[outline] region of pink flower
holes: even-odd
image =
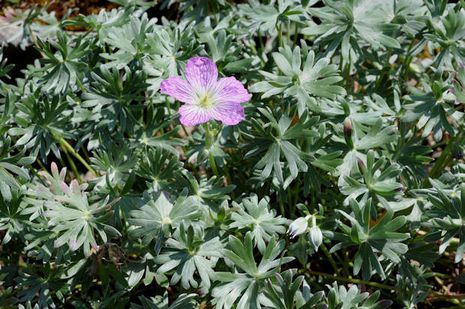
[[[181,124],[188,126],[193,126],[207,122],[212,119],[220,121],[226,125],[235,125],[244,119],[244,108],[240,104],[250,100],[251,96],[241,83],[235,77],[229,77],[218,79],[218,73],[216,65],[211,59],[203,57],[195,57],[188,60],[185,71],[186,80],[179,77],[170,77],[162,82],[160,86],[160,92],[167,94],[184,103],[179,110]]]

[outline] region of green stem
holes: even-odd
[[[333,269],[336,273],[338,276],[340,273],[340,272],[335,261],[324,244],[323,242],[320,247],[323,252],[328,259]]]
[[[30,169],[34,175],[35,177],[40,178],[39,172],[40,171],[32,167]]]
[[[344,71],[345,73],[346,89],[348,93],[353,93],[354,91],[354,89],[353,84],[350,76],[350,72],[351,60],[349,56],[349,63],[346,64]]]
[[[291,23],[288,19],[287,26],[287,31],[286,36],[287,40],[287,44],[290,44],[291,40],[290,34],[291,30]]]
[[[74,157],[79,160],[87,170],[91,172],[95,177],[97,174],[93,168],[78,154],[74,149],[64,138],[60,137],[58,137],[58,140],[60,145],[65,152],[67,151]]]
[[[293,42],[294,44],[292,45],[297,46],[298,31],[298,27],[296,23],[295,25],[294,32]]]
[[[291,213],[295,214],[296,212],[296,206],[299,200],[300,189],[298,189],[304,186],[296,186],[294,189],[293,194],[293,201],[291,207]],[[300,185],[300,181],[299,184]]]
[[[331,278],[337,281],[346,282],[357,284],[363,284],[369,286],[376,287],[381,289],[390,290],[396,290],[395,286],[388,285],[376,282],[368,281],[352,278],[348,278],[340,276],[337,276],[330,274],[318,271],[307,270],[307,274],[308,273],[312,275],[316,275],[328,278]]]
[[[89,161],[90,161],[89,153],[88,152],[84,146],[82,147],[81,148],[81,149],[84,155],[86,160]]]
[[[416,38],[411,41],[408,48],[407,53],[404,60],[402,64],[402,68],[401,68],[399,76],[403,79],[406,80],[405,75],[408,71],[410,64],[413,59],[412,52],[415,45],[415,42]],[[421,31],[420,33],[416,35],[422,35]]]
[[[281,22],[277,28],[278,34],[278,46],[281,47],[283,46],[282,37],[282,24]]]
[[[223,166],[223,170],[226,178],[226,182],[228,185],[232,183],[232,179],[229,169],[229,163],[228,165],[226,161],[225,164]]]
[[[63,149],[63,151],[65,154],[72,170],[75,176],[79,183],[82,183],[82,180],[76,166],[74,162],[69,154],[69,152],[65,149]]]
[[[337,256],[339,261],[341,261],[342,269],[344,275],[349,276],[350,276],[349,266],[350,264],[350,260],[348,252],[344,252],[346,253],[343,253],[343,257],[338,256],[340,255],[335,255]]]
[[[292,204],[292,197],[291,188],[289,188],[285,191],[287,191],[287,200],[288,208],[290,208]]]
[[[190,136],[189,135],[189,134],[187,130],[183,124],[181,124],[182,129],[186,137]]]
[[[465,294],[451,294],[451,295],[436,293],[438,292],[433,292],[428,298],[429,301],[433,301],[450,300],[460,300],[465,299]]]
[[[264,47],[263,39],[261,34],[259,30],[258,33],[258,39],[261,53],[263,53],[265,48]]]
[[[83,93],[87,93],[87,91],[81,82],[79,78],[76,79],[77,83],[77,84]]]
[[[284,204],[282,198],[278,197],[279,199],[279,204],[282,217],[283,216],[285,216],[285,211]]]
[[[172,115],[170,105],[170,103],[168,99],[168,96],[166,96],[165,101],[167,108],[169,116],[170,116]]]
[[[444,149],[439,158],[438,158],[433,166],[430,171],[430,176],[431,178],[435,178],[439,176],[439,175],[448,164],[451,163],[453,155],[452,150],[454,149],[455,145],[460,145],[463,139],[464,139],[463,130],[456,136],[451,138],[450,138],[445,149]]]
[[[215,160],[212,153],[210,151],[209,156],[209,161],[213,171],[216,176],[219,176],[219,174],[216,164]]]
[[[219,176],[218,170],[216,164],[213,154],[211,150],[214,143],[214,137],[210,129],[210,125],[211,124],[207,123],[204,125],[206,142],[206,147],[208,152],[209,160],[211,167],[213,171],[216,176]]]
[[[47,168],[45,166],[42,162],[41,160],[37,159],[38,166],[39,165],[42,169],[43,171],[48,172]]]

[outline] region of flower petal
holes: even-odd
[[[235,125],[245,119],[244,112],[244,107],[239,104],[241,103],[223,102],[219,102],[213,109],[214,112],[212,114],[214,119],[220,121],[226,125]]]
[[[219,80],[216,84],[214,90],[214,95],[215,99],[219,102],[228,103],[243,103],[248,101],[251,99],[251,95],[248,92],[244,87],[243,84],[234,77],[227,77]]]
[[[190,104],[186,104],[181,106],[179,110],[181,123],[186,126],[194,126],[203,123],[207,122],[213,118],[213,111],[211,110],[205,109],[197,105]]]
[[[167,79],[163,80],[160,86],[160,92],[173,97],[181,102],[191,104],[193,100],[194,91],[193,91],[192,87],[188,82],[184,80],[179,77],[170,77]]]
[[[218,73],[216,65],[211,59],[204,57],[194,57],[189,59],[186,66],[185,71],[186,78],[188,81],[197,92],[203,92],[210,87],[216,83],[218,77]]]

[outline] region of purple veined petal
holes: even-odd
[[[215,85],[218,77],[218,73],[216,65],[211,59],[204,57],[194,57],[188,60],[185,70],[186,79],[192,86],[197,93],[202,93],[207,89]]]
[[[239,81],[234,77],[227,77],[225,78],[221,78],[216,84],[213,90],[214,96],[216,101],[220,102],[235,103],[243,103],[249,101],[251,98],[251,96],[240,81]]]
[[[161,93],[163,93],[173,97],[178,100],[184,103],[192,104],[194,97],[194,92],[191,85],[186,81],[178,77],[170,77],[161,82],[160,89]]]
[[[227,102],[218,102],[218,104],[213,108],[214,112],[212,114],[214,119],[220,121],[225,125],[236,125],[240,122],[245,119],[244,111],[244,107],[239,104],[241,103]]]
[[[214,112],[212,109],[206,109],[194,104],[186,104],[181,106],[179,110],[180,116],[180,121],[183,125],[188,126],[195,126],[199,124],[205,123],[214,118],[213,116]]]

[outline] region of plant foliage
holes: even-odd
[[[0,308],[268,308],[291,309],[322,308],[419,308],[464,306],[465,202],[465,1],[401,0],[272,0],[261,1],[189,0],[113,0],[113,9],[86,16],[69,13],[60,18],[38,7],[26,11],[5,9],[0,18],[0,92]],[[253,95],[244,105],[245,119],[232,127],[213,120],[201,126],[185,127],[179,121],[180,101],[159,92],[167,78],[185,79],[188,59],[208,56],[218,67],[218,76],[243,85]],[[21,57],[11,56],[7,43],[37,51],[38,60],[20,68]]]

